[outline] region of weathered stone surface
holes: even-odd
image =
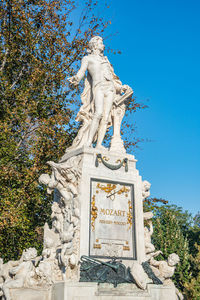
[[[42,289],[26,288],[22,288],[20,289],[12,289],[11,292],[11,296],[13,300],[51,300],[51,289]]]

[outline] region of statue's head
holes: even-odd
[[[148,181],[144,180],[143,183],[143,188],[145,192],[148,192],[150,189],[151,185]]]
[[[34,248],[29,248],[25,250],[23,250],[22,256],[24,261],[28,261],[33,259],[37,257],[37,250]]]
[[[169,255],[168,258],[168,265],[172,267],[179,263],[180,259],[178,255],[174,253],[173,253]]]
[[[98,36],[96,36],[90,39],[92,40],[89,41],[88,48],[88,52],[91,53],[98,49],[99,50],[102,52],[104,51],[105,46],[104,46],[102,37]]]
[[[44,174],[40,175],[40,176],[38,180],[40,184],[41,183],[47,185],[49,184],[50,180],[50,176],[47,174]]]

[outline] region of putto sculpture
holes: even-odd
[[[35,282],[33,278],[35,269],[33,260],[37,258],[37,252],[35,248],[30,248],[28,249],[23,251],[21,258],[18,262],[17,265],[9,269],[9,276],[3,284],[2,287],[3,294],[6,300],[10,300],[11,298],[10,293],[10,289],[13,288],[21,288],[25,285],[30,286],[34,284]]]
[[[103,148],[102,144],[106,131],[109,126],[113,125],[114,129],[113,138],[111,144],[111,148],[119,151],[119,145],[123,151],[124,149],[120,134],[120,130],[121,122],[125,112],[125,100],[131,97],[133,90],[127,85],[123,85],[119,79],[115,74],[113,68],[108,59],[104,54],[104,48],[103,39],[99,36],[95,36],[89,41],[88,48],[88,56],[83,57],[79,71],[75,76],[69,78],[70,83],[77,86],[83,78],[87,70],[87,76],[85,80],[83,92],[81,96],[82,104],[83,104],[78,113],[76,120],[82,122],[82,126],[78,133],[78,134],[72,145],[71,149],[85,145],[90,146],[96,141],[96,147],[100,149]]]

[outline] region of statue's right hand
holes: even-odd
[[[76,75],[73,76],[66,79],[72,84],[72,85],[77,86],[79,83],[78,79]]]

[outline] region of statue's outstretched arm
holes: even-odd
[[[81,62],[81,66],[79,70],[76,75],[69,78],[67,79],[69,80],[71,84],[76,85],[80,84],[79,83],[83,78],[87,69],[88,65],[88,59],[86,55],[85,58],[84,56]]]

